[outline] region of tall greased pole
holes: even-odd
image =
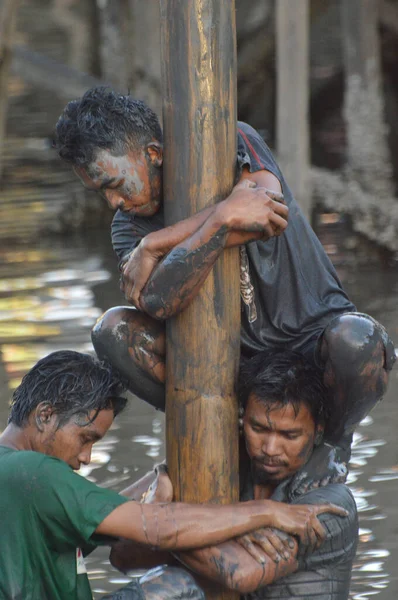
[[[199,294],[183,313],[167,322],[166,395],[166,437],[167,459],[176,499],[191,502],[229,503],[238,500],[238,407],[235,393],[240,341],[240,295],[238,249],[228,249],[220,256]],[[236,161],[236,54],[235,9],[234,0],[161,0],[161,29],[164,141],[164,182],[165,216],[168,225],[185,218],[226,197],[232,188]],[[235,593],[206,590],[207,598],[227,599],[236,598]]]

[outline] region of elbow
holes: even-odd
[[[140,309],[155,320],[164,321],[178,314],[182,309],[182,307],[176,307],[173,303],[165,301],[160,294],[148,293],[143,292],[140,297]]]

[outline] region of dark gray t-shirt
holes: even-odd
[[[241,280],[242,316],[241,339],[243,351],[248,354],[261,350],[283,346],[307,354],[330,320],[339,314],[355,310],[342,288],[334,268],[314,232],[300,210],[269,148],[257,132],[249,125],[238,122],[237,181],[244,166],[252,172],[267,169],[280,180],[286,203],[289,207],[289,224],[283,235],[266,241],[253,242],[241,247]],[[164,228],[164,220],[161,212],[149,218],[136,217],[117,211],[112,224],[112,243],[120,262],[147,233]]]
[[[299,569],[294,573],[277,581],[271,585],[264,587],[253,593],[243,596],[244,600],[294,599],[299,600],[348,600],[352,566],[355,557],[358,539],[358,518],[356,504],[351,492],[345,484],[330,484],[302,495],[294,500],[293,504],[318,504],[333,503],[348,510],[349,516],[344,518],[327,513],[322,514],[319,518],[327,532],[327,536],[320,548],[308,556],[299,558]],[[276,489],[271,499],[283,502],[287,501],[285,483]],[[242,498],[248,500],[253,498],[252,486],[249,480]]]

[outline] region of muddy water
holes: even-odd
[[[0,421],[0,429],[5,426],[10,395],[24,373],[38,358],[61,347],[90,352],[90,328],[103,310],[122,301],[118,288],[115,263],[110,246],[108,231],[99,231],[90,237],[43,240],[28,246],[0,247]],[[390,389],[383,402],[362,424],[356,434],[349,481],[356,497],[360,514],[360,541],[353,575],[351,599],[364,600],[376,596],[381,600],[398,598],[398,574],[396,568],[398,557],[397,531],[398,527],[398,463],[396,437],[398,410],[395,400],[398,389],[398,370],[392,373]],[[95,446],[92,463],[82,470],[82,475],[104,486],[119,490],[151,468],[163,455],[164,416],[132,397],[129,405],[122,417],[116,420],[106,438]],[[387,264],[374,252],[362,251],[355,237],[347,235],[343,224],[336,215],[322,218],[321,239],[337,267],[347,289],[361,311],[369,312],[387,326],[392,336],[398,339],[398,270],[394,263]],[[129,580],[111,568],[107,559],[108,551],[104,548],[95,551],[86,561],[95,599],[104,593],[116,589]]]

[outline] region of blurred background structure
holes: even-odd
[[[5,424],[10,394],[26,370],[41,356],[62,346],[91,351],[90,328],[104,309],[123,302],[117,283],[116,261],[111,254],[109,224],[113,215],[98,196],[88,194],[51,148],[52,131],[64,104],[100,81],[144,100],[160,115],[161,108],[159,0],[0,0],[0,380],[0,428]],[[398,0],[236,0],[238,47],[238,116],[259,130],[276,153],[291,186],[306,211],[358,310],[370,313],[387,327],[393,338],[398,339]],[[351,467],[350,483],[358,501],[361,518],[361,538],[350,597],[360,600],[376,596],[382,600],[398,598],[398,577],[394,568],[398,558],[396,495],[398,491],[398,462],[395,429],[398,425],[397,374],[393,370],[388,396],[362,425],[357,433]],[[133,398],[127,413],[97,450],[93,463],[83,474],[103,484],[121,489],[124,481],[149,469],[163,452],[163,417]],[[96,598],[125,580],[109,568],[105,551],[94,553],[88,565]]]

